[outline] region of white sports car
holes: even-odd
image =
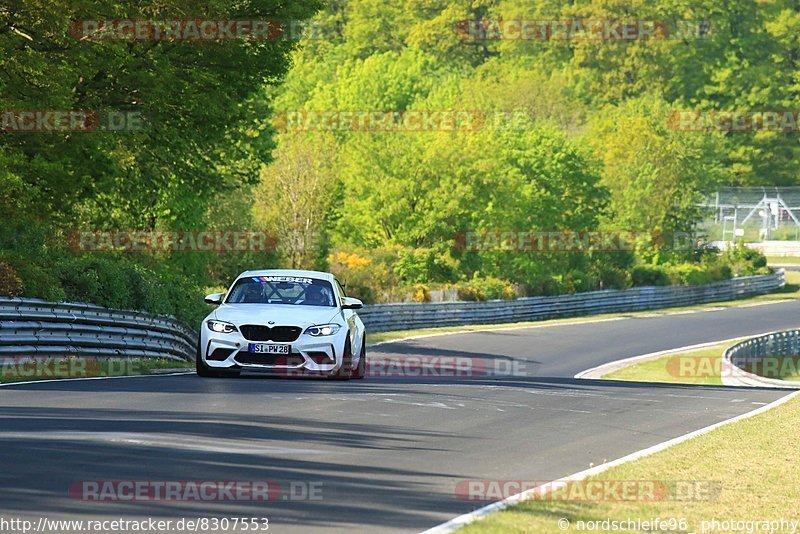
[[[205,302],[220,305],[202,321],[196,359],[197,374],[204,377],[223,376],[238,376],[241,371],[254,371],[287,376],[329,376],[342,379],[364,378],[366,370],[365,326],[354,310],[363,307],[360,300],[346,296],[343,288],[331,273],[300,270],[260,270],[244,272],[235,280],[227,292],[207,295]]]

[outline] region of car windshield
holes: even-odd
[[[234,285],[225,303],[258,304],[276,304],[297,305],[335,307],[334,293],[331,283],[325,280],[302,277],[288,276],[254,276],[239,279]]]

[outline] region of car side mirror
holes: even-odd
[[[224,293],[216,293],[205,296],[204,301],[205,303],[217,305],[221,304],[223,299]]]
[[[363,302],[358,299],[350,297],[345,297],[342,305],[342,309],[359,309],[363,308]]]

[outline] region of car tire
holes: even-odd
[[[196,374],[201,377],[210,378],[238,377],[240,373],[238,370],[228,369],[215,369],[211,368],[205,364],[201,356],[200,345],[199,340],[196,355]]]
[[[352,374],[352,378],[357,379],[364,379],[366,374],[366,360],[367,358],[365,342],[365,337],[362,341],[359,362],[356,368]]]
[[[345,343],[341,367],[332,373],[332,378],[342,380],[347,380],[351,378],[352,374],[352,352],[349,333]]]

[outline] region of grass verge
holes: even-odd
[[[782,265],[780,264],[789,265],[800,265],[800,257],[794,256],[767,256],[767,261],[768,265]]]
[[[99,377],[132,376],[155,374],[169,370],[194,369],[194,362],[187,362],[164,359],[130,359],[62,357],[38,357],[34,359],[21,357],[4,360],[0,365],[0,383],[7,383],[40,380]]]
[[[666,355],[649,360],[639,361],[604,375],[601,379],[644,382],[657,382],[702,385],[722,385],[721,372],[722,355],[725,350],[738,342],[733,341],[718,344],[700,349]],[[769,378],[790,381],[800,381],[800,356],[775,356],[765,359],[754,359],[750,365],[744,365],[744,371]]]
[[[644,458],[615,467],[588,479],[607,487],[617,481],[653,481],[671,487],[690,488],[682,492],[670,491],[665,498],[647,502],[643,499],[613,500],[590,502],[545,497],[532,500],[491,515],[460,530],[460,534],[529,533],[555,533],[595,531],[611,531],[595,526],[594,530],[587,527],[589,521],[673,519],[685,521],[686,528],[666,528],[630,529],[625,532],[735,532],[728,521],[783,520],[800,522],[800,464],[796,460],[794,448],[786,445],[795,441],[800,418],[800,397],[796,397],[782,405],[748,419],[727,425]],[[771,532],[789,532],[783,526]],[[768,528],[749,532],[770,532]],[[715,518],[718,524],[705,524]]]
[[[696,350],[662,356],[654,359],[638,362],[604,375],[602,379],[644,382],[658,382],[703,385],[721,385],[721,354],[736,342],[727,342]]]

